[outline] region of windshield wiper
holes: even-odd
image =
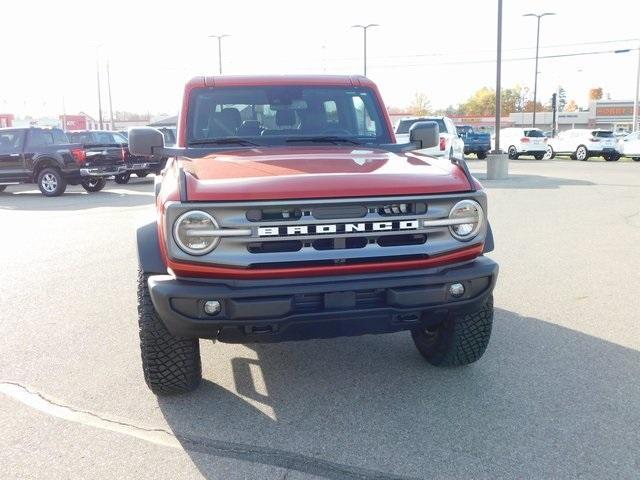
[[[328,143],[332,143],[336,144],[341,143],[348,143],[354,145],[362,145],[362,143],[358,141],[344,137],[336,136],[311,136],[309,137],[304,137],[290,138],[286,140],[287,143],[302,142]]]
[[[223,137],[225,138],[207,139],[188,142],[190,146],[199,145],[222,145],[226,144],[235,145],[256,146],[260,146],[259,144],[245,139],[233,137]]]

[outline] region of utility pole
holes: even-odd
[[[107,62],[106,65],[107,81],[108,93],[108,97],[110,116],[111,127],[109,128],[114,131],[114,120],[112,102],[111,88],[110,81],[110,71],[109,62]]]
[[[537,28],[536,45],[535,68],[534,85],[533,112],[532,127],[535,127],[536,123],[537,82],[538,78],[538,72],[539,50],[540,28],[540,19],[545,16],[555,15],[555,13],[547,12],[541,14],[537,14],[529,13],[522,16],[537,17]]]
[[[209,38],[216,38],[218,43],[218,46],[219,74],[222,75],[222,42],[221,44],[222,38],[228,37],[231,35],[226,34],[222,34],[220,35],[209,35]]]
[[[366,78],[367,74],[367,30],[370,28],[380,26],[377,24],[368,24],[366,25],[353,25],[352,28],[362,28],[363,32],[363,40],[364,38],[363,47],[364,47],[363,52],[364,75]]]
[[[98,102],[99,128],[103,130],[102,104],[101,101],[101,93],[100,76],[100,72],[99,55],[97,55],[96,64],[97,84]]]

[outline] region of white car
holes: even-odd
[[[513,127],[500,130],[500,143],[502,147],[506,148],[508,155],[510,159],[516,159],[524,155],[532,156],[538,160],[542,160],[547,152],[547,138],[542,130],[535,128],[526,128]]]
[[[409,142],[409,130],[414,123],[422,121],[427,121],[436,122],[439,128],[440,140],[438,146],[420,150],[431,156],[448,158],[452,157],[459,158],[463,158],[464,152],[464,141],[459,138],[456,128],[452,120],[448,117],[439,117],[410,117],[399,120],[394,129],[397,143],[404,143]]]
[[[573,159],[584,161],[591,157],[596,157],[600,156],[609,161],[616,161],[620,158],[620,154],[616,138],[611,130],[591,129],[571,129],[559,133],[556,138],[550,139],[547,157],[552,158],[557,155],[568,155]]]
[[[627,157],[631,157],[635,161],[640,161],[640,131],[636,131],[627,135],[619,140],[619,149],[621,154]]]

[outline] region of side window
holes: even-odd
[[[30,130],[28,135],[27,144],[28,148],[37,148],[52,145],[54,144],[53,136],[50,131],[38,130]]]
[[[323,106],[325,113],[325,117],[327,122],[330,126],[334,126],[339,124],[339,120],[336,102],[333,100],[323,101]]]
[[[127,140],[121,135],[117,133],[112,133],[114,134],[111,134],[113,138],[113,143],[122,144],[126,144],[127,142]]]
[[[24,135],[23,131],[4,131],[0,133],[0,153],[8,154],[15,153],[19,153],[22,149]]]
[[[357,131],[357,135],[362,136],[375,136],[378,134],[376,124],[372,119],[369,112],[369,108],[360,96],[353,96],[352,99],[353,105],[355,112]]]
[[[53,138],[55,144],[65,144],[69,143],[68,139],[65,133],[61,130],[52,130],[52,134]]]

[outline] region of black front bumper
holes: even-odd
[[[450,312],[461,313],[478,309],[491,293],[495,285],[499,266],[487,257],[479,257],[473,261],[457,265],[413,271],[334,277],[238,281],[229,280],[178,279],[169,275],[154,275],[149,277],[148,284],[154,306],[161,319],[172,334],[178,336],[212,338],[231,343],[271,342],[315,338],[326,338],[374,333],[390,333],[440,323]],[[207,300],[217,300],[223,305],[219,314],[209,317],[202,308]],[[461,282],[465,287],[465,294],[458,299],[448,294],[448,285]]]
[[[465,145],[464,148],[464,154],[477,153],[486,153],[490,151],[492,146],[488,145],[483,145],[479,144],[477,145]]]

